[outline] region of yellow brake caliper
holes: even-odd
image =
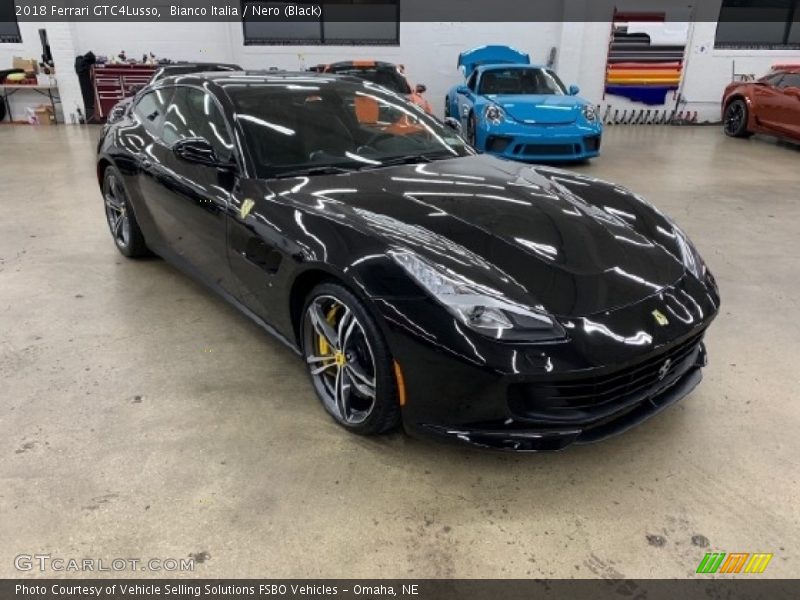
[[[324,336],[320,334],[318,337],[318,341],[320,356],[326,356],[331,354],[331,349],[327,341]],[[333,326],[334,324],[336,313],[338,310],[338,305],[331,308],[326,316],[326,320]]]

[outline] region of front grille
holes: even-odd
[[[539,383],[512,383],[508,389],[508,403],[512,412],[524,418],[533,418],[546,413],[551,416],[560,416],[569,419],[571,411],[576,417],[587,418],[593,415],[602,416],[615,406],[624,406],[626,402],[651,390],[656,391],[662,383],[688,370],[696,358],[696,352],[702,340],[703,331],[667,350],[647,358],[622,370],[601,375],[587,376],[557,381],[547,381]]]
[[[570,155],[579,154],[581,151],[580,145],[576,144],[518,144],[514,149],[514,153],[529,156],[564,155]]]

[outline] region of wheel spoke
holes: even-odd
[[[115,226],[115,230],[119,235],[122,231],[123,225],[124,225],[125,217],[122,213],[119,217]]]
[[[339,322],[337,325],[337,337],[341,344],[341,348],[344,349],[347,341],[347,337],[345,333],[346,328],[348,323],[355,323],[355,320],[349,308],[343,305],[344,313],[339,320]]]
[[[361,371],[361,367],[357,366],[353,363],[348,363],[345,367],[351,383],[362,396],[373,399],[375,398],[375,382],[374,378],[371,378]]]
[[[349,421],[349,385],[347,385],[345,381],[346,377],[343,369],[339,368],[337,371],[334,385],[336,408],[341,418],[345,421]]]
[[[334,356],[330,355],[324,356],[310,356],[306,358],[307,364],[313,364],[330,361],[334,361],[335,360]]]
[[[352,333],[357,325],[357,321],[353,318],[347,328],[343,333],[340,327],[340,337],[342,344],[342,350],[346,349]]]
[[[326,319],[322,312],[318,303],[314,302],[309,308],[309,316],[313,327],[317,334],[323,337],[330,346],[336,349],[339,349],[339,339],[336,332]]]
[[[328,355],[330,356],[311,356],[306,359],[308,364],[315,365],[311,370],[312,375],[318,375],[322,373],[335,365],[335,357]]]
[[[322,366],[311,369],[311,374],[317,376],[315,375],[319,375],[323,373],[332,367],[336,366],[335,363],[328,363],[330,364],[322,365]]]
[[[114,196],[110,194],[105,194],[105,203],[107,207],[116,212],[122,212],[122,206],[119,202]]]

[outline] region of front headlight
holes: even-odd
[[[394,250],[389,253],[396,262],[403,267],[416,282],[428,292],[461,322],[476,332],[498,339],[525,341],[541,341],[563,338],[565,334],[560,325],[549,315],[506,298],[499,292],[491,288],[471,281],[446,268],[435,266],[409,250]]]
[[[484,109],[484,119],[492,124],[496,125],[502,123],[505,119],[505,113],[503,109],[497,105],[491,104]]]
[[[678,247],[681,254],[681,259],[686,269],[700,281],[704,281],[708,272],[704,261],[695,247],[683,230],[673,222],[672,225]]]
[[[587,104],[582,106],[582,111],[584,116],[587,121],[592,122],[596,121],[598,117],[597,116],[597,112],[594,106]]]

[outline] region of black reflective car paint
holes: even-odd
[[[236,76],[206,75],[166,79],[157,85],[187,84],[212,92],[228,120],[238,156],[237,168],[227,169],[185,163],[129,116],[109,127],[99,145],[99,171],[109,162],[121,171],[130,201],[149,247],[219,291],[297,351],[300,291],[326,275],[342,281],[364,300],[375,317],[403,371],[408,400],[401,414],[406,429],[489,447],[522,450],[560,448],[572,442],[593,441],[624,430],[688,393],[697,383],[706,358],[701,336],[719,309],[717,285],[681,231],[649,203],[619,186],[567,171],[521,164],[482,155],[328,175],[263,180],[250,177],[254,170],[225,89]],[[429,295],[388,254],[403,248],[500,292],[509,299],[550,312],[567,334],[564,339],[538,343],[490,338],[469,329]],[[335,85],[336,77],[308,74],[248,75],[248,85],[292,85],[297,76]],[[569,400],[559,405],[558,395],[587,384],[612,394],[603,402]],[[562,390],[542,402],[536,398],[537,386]]]

